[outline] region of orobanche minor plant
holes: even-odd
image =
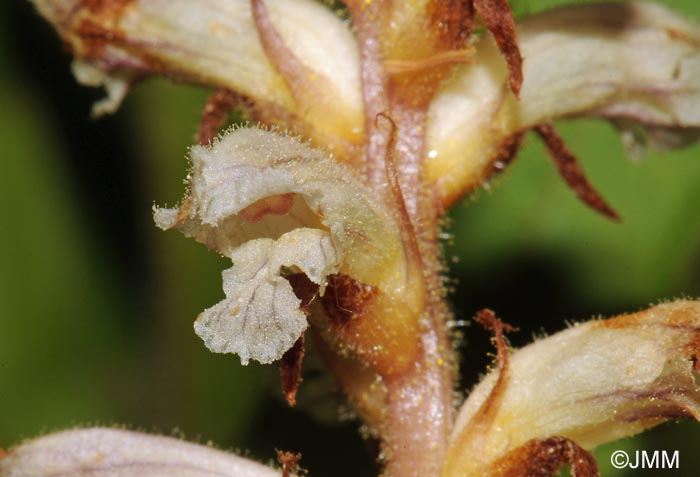
[[[311,342],[371,435],[381,443],[382,475],[393,477],[550,476],[567,462],[578,477],[599,474],[590,450],[600,444],[631,435],[674,417],[700,417],[700,301],[679,300],[627,315],[579,324],[513,352],[503,335],[511,328],[486,309],[475,318],[493,332],[497,353],[495,366],[458,409],[455,403],[456,366],[439,239],[441,217],[453,203],[507,167],[528,130],[540,135],[562,176],[584,203],[615,221],[619,215],[594,189],[551,123],[555,118],[589,116],[612,120],[632,147],[675,147],[695,139],[700,125],[700,29],[663,7],[650,3],[604,3],[562,8],[523,19],[517,26],[506,0],[349,0],[334,6],[310,0],[32,0],[41,14],[52,23],[75,56],[74,72],[80,83],[105,87],[108,97],[94,106],[96,115],[114,111],[132,83],[152,73],[217,88],[205,109],[197,144],[191,148],[187,196],[178,208],[154,208],[157,227],[179,230],[233,261],[223,274],[224,300],[201,312],[194,329],[212,352],[237,354],[243,362],[280,363],[286,399],[294,405],[306,344]],[[19,445],[0,460],[0,476],[90,475],[95,476],[272,476],[296,471],[297,456],[280,452],[281,472],[224,452],[172,439],[121,430],[96,428],[56,433]],[[242,111],[252,124],[218,134],[232,108]]]

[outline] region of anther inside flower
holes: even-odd
[[[697,417],[698,304],[686,300],[603,322],[591,322],[542,340],[509,356],[500,320],[486,313],[480,317],[495,330],[500,368],[476,388],[457,417],[453,402],[455,366],[438,240],[440,219],[447,207],[509,165],[526,133],[532,129],[543,139],[563,178],[585,204],[612,219],[620,217],[595,189],[551,123],[558,118],[588,116],[611,120],[632,143],[674,148],[696,138],[700,122],[700,29],[663,7],[643,2],[584,5],[542,13],[516,23],[506,0],[414,1],[346,0],[347,21],[312,0],[155,0],[129,1],[33,0],[75,53],[75,76],[86,85],[104,85],[110,97],[96,106],[96,114],[115,109],[130,84],[148,74],[159,74],[219,89],[205,110],[198,143],[191,151],[193,170],[189,194],[178,209],[155,209],[155,221],[161,228],[177,228],[234,262],[224,273],[224,300],[200,314],[194,328],[212,351],[237,353],[244,363],[251,359],[266,363],[281,359],[287,397],[292,402],[306,334],[373,435],[381,441],[384,472],[391,477],[550,475],[568,461],[581,476],[598,473],[587,449],[680,415]],[[238,106],[260,127],[235,129],[214,138],[229,108]],[[0,468],[19,468],[42,454],[43,446],[31,444],[0,462]],[[550,416],[537,407],[534,391],[543,392]],[[621,369],[630,370],[634,379],[611,382]],[[486,30],[475,35],[480,21]]]

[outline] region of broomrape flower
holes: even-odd
[[[74,72],[80,83],[104,87],[108,96],[94,106],[95,115],[115,111],[131,84],[154,73],[217,88],[205,109],[197,144],[191,150],[192,169],[187,197],[177,209],[155,208],[155,224],[164,229],[175,228],[233,261],[223,275],[224,300],[201,312],[194,329],[212,352],[236,353],[243,363],[280,361],[284,392],[293,406],[307,338],[313,340],[325,364],[382,447],[384,473],[393,476],[548,476],[568,462],[579,477],[597,475],[597,466],[588,451],[599,444],[633,434],[670,418],[699,416],[698,357],[700,342],[700,303],[684,300],[663,304],[638,313],[580,324],[512,353],[502,334],[510,328],[487,310],[476,318],[493,330],[498,352],[497,367],[474,389],[458,413],[453,406],[455,362],[449,329],[438,240],[439,218],[451,204],[505,168],[530,129],[542,138],[562,176],[584,203],[615,221],[620,217],[595,190],[551,123],[555,118],[589,116],[613,121],[632,153],[647,147],[677,147],[696,139],[700,120],[700,29],[662,6],[643,2],[582,5],[544,12],[516,23],[505,0],[425,1],[346,1],[340,14],[312,0],[141,0],[33,0],[39,12],[52,23],[75,55]],[[275,471],[237,457],[169,439],[108,429],[66,431],[22,444],[0,461],[0,475],[272,475]],[[256,127],[241,127],[216,136],[230,108],[240,108]],[[282,459],[284,475],[294,470],[290,458]],[[487,28],[483,34],[474,34],[479,21]]]

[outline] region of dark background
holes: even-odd
[[[208,91],[153,79],[136,87],[117,114],[95,122],[88,119],[90,104],[104,93],[78,86],[69,72],[69,58],[55,34],[26,1],[0,2],[0,202],[3,211],[0,232],[0,447],[7,447],[25,437],[73,426],[125,424],[138,429],[176,435],[246,452],[262,460],[272,459],[274,447],[304,452],[302,463],[317,477],[373,474],[356,427],[320,373],[312,369],[304,384],[301,409],[290,410],[282,403],[275,367],[241,366],[236,357],[210,354],[191,330],[195,315],[222,297],[220,274],[227,262],[177,233],[160,233],[152,224],[151,205],[174,205],[182,195],[187,153]],[[489,307],[522,330],[510,337],[515,346],[525,345],[535,335],[563,329],[566,321],[637,310],[659,300],[700,294],[700,148],[696,145],[679,152],[652,154],[639,164],[628,160],[611,126],[602,123],[580,120],[559,126],[594,183],[625,218],[623,224],[611,224],[583,207],[559,179],[537,140],[532,136],[513,167],[489,188],[454,208],[445,257],[451,269],[454,308],[457,320],[467,320],[480,308]],[[613,449],[680,450],[681,469],[647,475],[700,475],[700,425],[669,423],[639,438],[609,445],[597,451],[605,476],[646,475],[612,470],[607,462]],[[490,337],[476,326],[462,326],[463,386],[469,390],[489,362]],[[698,19],[700,4],[692,0],[663,2]],[[563,2],[514,2],[519,14]],[[337,424],[338,413],[347,419]]]

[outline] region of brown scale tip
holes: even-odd
[[[575,155],[568,149],[563,139],[554,128],[551,123],[545,123],[533,128],[542,139],[561,176],[582,202],[600,214],[615,222],[621,222],[621,217],[602,197],[587,178]]]
[[[508,66],[509,80],[509,86],[517,98],[519,94],[523,81],[522,66],[522,57],[518,45],[513,14],[506,0],[474,0],[474,6],[476,13],[480,16],[488,30],[493,36],[501,52],[505,58]]]
[[[303,334],[295,343],[292,348],[286,351],[283,356],[280,363],[280,369],[283,391],[288,404],[293,408],[296,404],[296,395],[300,385],[303,380],[301,374],[303,358],[305,353],[304,340]]]
[[[496,316],[495,312],[489,309],[482,309],[476,313],[474,319],[486,329],[494,333],[493,340],[497,350],[497,361],[503,368],[507,363],[507,359],[509,346],[505,339],[504,332],[512,332],[517,331],[517,329],[502,321]]]
[[[218,134],[219,130],[223,127],[228,117],[230,111],[241,103],[242,99],[227,89],[219,89],[212,94],[208,99],[203,109],[202,116],[196,140],[199,145],[208,145]]]
[[[294,453],[277,449],[275,449],[277,454],[277,459],[281,466],[282,464],[282,477],[290,477],[291,475],[300,473],[301,470],[298,464],[302,456],[302,453]]]

